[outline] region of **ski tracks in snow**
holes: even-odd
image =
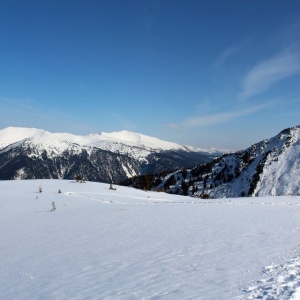
[[[218,199],[206,200],[195,198],[187,197],[187,200],[183,201],[179,201],[167,200],[165,198],[161,198],[153,197],[153,194],[146,197],[145,196],[141,197],[126,196],[121,194],[117,195],[118,199],[116,201],[116,195],[113,196],[109,193],[103,193],[81,192],[65,192],[64,194],[71,197],[80,198],[101,202],[105,204],[168,204],[188,204],[209,205],[211,204],[218,205],[268,205],[275,206],[280,205],[289,206],[300,205],[300,201],[284,202],[270,202],[248,201],[250,200],[242,201],[237,201],[230,199]],[[188,200],[192,198],[194,200]]]
[[[248,287],[241,288],[244,295],[236,297],[233,299],[246,300],[252,300],[256,299],[269,300],[300,300],[300,244],[296,249],[290,253],[289,257],[285,263],[277,265],[274,264],[264,267],[262,271],[262,279],[255,281],[249,283]],[[288,206],[300,205],[300,202],[298,202],[292,197],[287,201],[268,201],[272,199],[265,198],[264,201],[257,201],[255,198],[244,201],[236,201],[232,199],[205,200],[189,198],[183,201],[176,201],[161,199],[150,193],[146,196],[137,197],[119,194],[117,198],[115,193],[113,197],[108,193],[70,192],[66,192],[65,195],[77,198],[83,198],[89,200],[98,201],[104,204],[140,205],[145,204],[186,204],[209,205],[266,205],[275,206],[279,205]],[[300,231],[300,228],[297,228],[292,231]],[[158,298],[163,297],[163,295],[158,295]]]

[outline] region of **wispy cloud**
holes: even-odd
[[[243,41],[239,43],[231,46],[222,51],[220,55],[218,56],[213,64],[213,67],[217,69],[221,68],[228,60],[234,56],[241,50],[245,47],[246,43],[247,42]]]
[[[294,47],[291,49],[285,50],[285,51],[277,55],[258,64],[247,74],[243,83],[243,88],[242,92],[238,96],[239,99],[247,99],[262,93],[278,82],[294,75],[298,74],[300,70],[300,53],[298,48]]]
[[[188,118],[183,124],[185,126],[189,126],[189,127],[193,126],[211,125],[229,122],[230,121],[236,118],[254,113],[258,111],[260,111],[268,106],[268,104],[261,104],[263,105],[258,105],[241,109],[239,110],[235,110],[227,112],[218,113],[205,116],[195,117]]]
[[[114,124],[116,128],[122,128],[128,130],[136,130],[137,126],[136,124],[127,117],[126,117],[122,114],[116,111],[108,110],[107,109],[106,113],[109,118]]]
[[[173,129],[179,128],[181,126],[179,124],[175,123],[168,123],[164,125],[167,127]]]
[[[2,97],[0,95],[0,129],[10,126],[25,127],[31,127],[43,129],[52,132],[68,132],[76,134],[85,134],[93,132],[97,132],[107,130],[118,130],[122,129],[133,130],[137,128],[136,124],[132,122],[123,115],[115,111],[109,110],[102,110],[100,120],[91,118],[91,113],[84,113],[79,117],[69,111],[63,111],[58,109],[54,109],[40,102],[33,99],[14,99]],[[113,126],[109,128],[108,126]]]
[[[180,124],[173,123],[169,124],[166,124],[167,127],[175,129],[177,128],[198,127],[219,124],[228,122],[240,117],[254,113],[262,110],[270,106],[272,104],[268,103],[264,103],[264,104],[243,108],[237,110],[233,110],[225,112],[206,115],[204,116],[200,116],[188,117],[185,121]]]
[[[30,99],[11,99],[0,96],[0,127],[3,128],[9,126],[32,127],[48,130],[54,132],[68,131],[71,132],[90,132],[89,127],[85,124],[78,122],[78,119],[69,115],[66,113],[58,110],[54,110],[47,107],[41,104],[34,100]]]

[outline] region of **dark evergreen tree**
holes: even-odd
[[[144,175],[142,178],[142,189],[145,190],[150,190],[151,188],[151,183],[148,175]]]
[[[183,179],[181,184],[182,190],[182,192],[184,196],[187,196],[188,194],[189,187],[188,183],[186,183]]]

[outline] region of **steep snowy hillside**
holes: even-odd
[[[220,153],[203,152],[203,150],[191,148],[139,134],[126,131],[111,133],[93,134],[85,136],[78,136],[66,133],[52,133],[37,129],[15,128],[11,127],[0,131],[0,179],[11,179],[62,178],[71,179],[79,175],[87,180],[109,182],[116,182],[134,176],[142,174],[156,172],[167,169],[172,170],[186,166],[191,166],[209,161]]]
[[[255,144],[243,151],[225,155],[216,159],[212,162],[190,169],[177,171],[162,178],[153,178],[159,184],[154,186],[157,189],[165,189],[167,192],[213,198],[249,196],[261,196],[298,195],[300,191],[300,126],[289,128],[284,130],[274,137]]]
[[[222,300],[270,299],[291,300],[299,299],[300,265],[300,246],[299,242],[300,224],[300,197],[259,197],[249,200],[244,198],[213,200],[205,200],[153,192],[147,192],[126,187],[114,186],[115,190],[109,189],[109,184],[55,180],[35,180],[15,181],[0,181],[0,255],[1,259],[0,278],[0,299],[22,300],[27,299],[37,300],[102,299],[148,299],[185,300],[189,299]],[[51,212],[55,205],[56,210]]]

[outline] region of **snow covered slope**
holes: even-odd
[[[158,189],[164,188],[169,192],[213,198],[249,196],[266,196],[295,195],[300,194],[300,126],[296,126],[284,130],[274,137],[255,144],[245,150],[234,153],[224,155],[206,164],[185,171],[185,175],[181,170],[160,179]]]
[[[229,169],[233,161],[232,169],[235,168],[235,175],[236,179],[216,189],[212,194],[222,196],[225,190],[231,189],[231,195],[237,196],[243,194],[247,195],[262,196],[270,195],[274,196],[285,195],[298,195],[300,191],[300,126],[289,128],[284,130],[272,138],[253,145],[244,151],[238,153],[234,156],[230,155],[224,158],[224,161],[220,163],[218,167],[227,164]]]
[[[63,178],[72,179],[78,175],[93,181],[114,182],[138,175],[148,173],[156,172],[167,169],[171,170],[206,162],[211,160],[214,155],[219,157],[220,153],[211,151],[203,152],[203,150],[184,146],[139,134],[126,131],[79,136],[66,133],[52,133],[42,130],[9,127],[0,131],[0,179],[10,179]]]
[[[259,197],[249,200],[245,198],[214,200],[204,200],[115,186],[117,190],[110,190],[108,184],[86,182],[82,184],[63,180],[27,180],[23,181],[0,181],[0,255],[1,259],[0,278],[0,299],[31,300],[108,299],[118,300],[141,299],[185,300],[189,299],[222,300],[270,299],[293,300],[299,299],[300,265],[300,202],[299,197]],[[57,211],[51,212],[53,200]],[[39,185],[44,192],[39,193]]]

